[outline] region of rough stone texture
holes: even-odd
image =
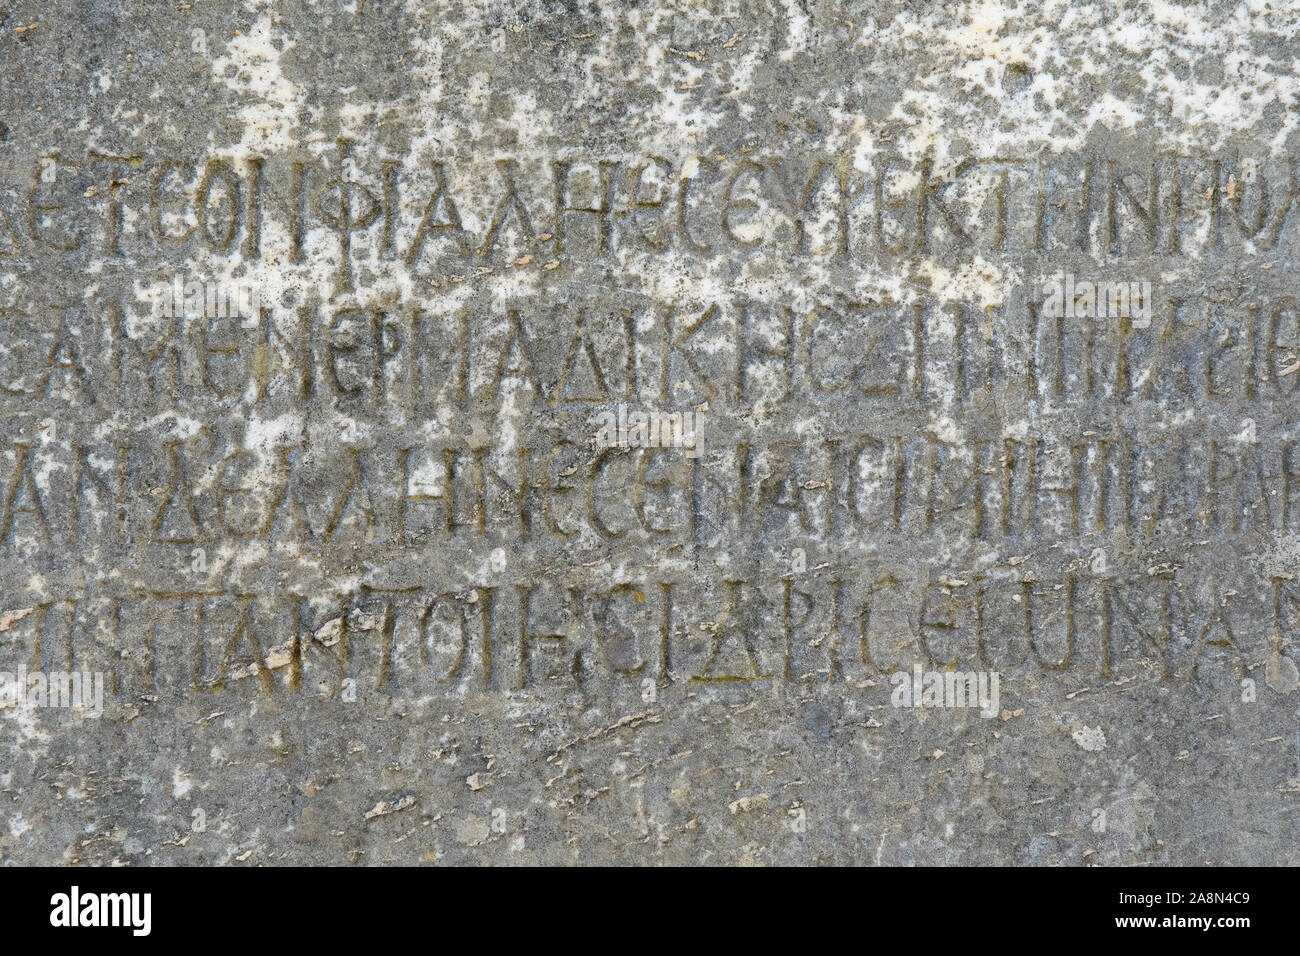
[[[1279,3],[695,3],[16,2],[0,15],[0,405],[3,409],[0,667],[105,674],[105,708],[0,708],[0,858],[10,863],[592,863],[1175,864],[1297,862],[1297,547],[1295,223],[1299,13]],[[997,672],[997,715],[944,706],[894,707],[893,671]],[[1152,314],[1051,315],[1044,278],[1151,284]],[[696,448],[601,448],[599,414],[702,412]],[[248,315],[164,314],[173,283],[259,297]]]

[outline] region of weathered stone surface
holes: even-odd
[[[0,706],[0,859],[28,863],[1297,863],[1300,466],[1295,452],[1300,310],[1295,301],[1298,12],[1280,4],[669,4],[320,2],[151,4],[15,3],[0,22],[0,507],[0,667],[16,679],[101,674],[103,705]],[[956,707],[952,674],[969,675],[982,700]]]

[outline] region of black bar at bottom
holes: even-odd
[[[733,870],[572,870],[544,873],[514,870],[244,868],[94,869],[0,867],[0,906],[14,939],[39,936],[116,939],[129,945],[205,941],[234,946],[248,934],[261,945],[376,945],[376,935],[454,926],[495,946],[511,936],[539,944],[575,931],[590,944],[613,945],[620,939],[680,938],[689,923],[691,936],[722,934],[731,949],[742,936],[763,937],[783,927],[838,926],[856,932],[893,925],[947,947],[1033,934],[1032,938],[1186,940],[1193,937],[1230,946],[1260,928],[1283,933],[1293,924],[1283,913],[1291,898],[1290,873],[1282,869],[1043,869]]]

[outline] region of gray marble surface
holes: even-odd
[[[1295,459],[1300,317],[1295,295],[1298,9],[1279,3],[693,3],[83,2],[18,0],[0,18],[0,862],[23,864],[952,864],[1113,865],[1297,863],[1300,462]]]

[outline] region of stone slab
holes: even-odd
[[[0,16],[0,666],[16,691],[0,702],[0,860],[23,864],[1204,864],[1300,863],[1297,701],[1300,321],[1295,292],[1298,11],[1269,3],[567,3],[371,2],[19,3]]]

